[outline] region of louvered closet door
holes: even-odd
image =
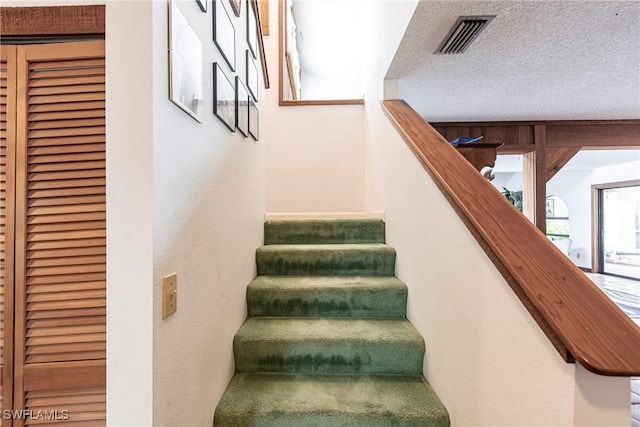
[[[14,248],[13,239],[15,181],[14,170],[15,163],[16,89],[16,46],[6,46],[0,46],[0,371],[2,371],[0,386],[0,409],[12,408],[12,397],[13,375],[12,369],[13,349],[13,259]],[[3,421],[3,425],[9,422]]]
[[[40,411],[54,411],[53,416],[59,419],[69,418],[73,425],[105,425],[106,295],[105,121],[104,42],[18,46],[16,203],[15,372],[14,407],[31,410],[33,414],[48,414]],[[26,419],[25,424],[47,425],[43,419]]]

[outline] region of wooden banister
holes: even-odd
[[[640,328],[636,325],[530,222],[519,212],[486,180],[433,128],[403,100],[382,101],[383,108],[398,131],[514,291],[565,360],[569,362],[576,360],[586,368],[597,374],[615,376],[640,376]]]

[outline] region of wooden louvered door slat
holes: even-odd
[[[13,393],[13,301],[14,279],[14,223],[15,201],[15,162],[16,120],[17,50],[17,46],[1,45],[0,50],[0,369],[2,373],[0,381],[0,409],[4,410],[12,407]],[[10,425],[12,421],[2,419],[2,425]]]
[[[45,416],[30,417],[13,425],[45,425],[63,422],[78,426],[105,425],[106,295],[105,109],[104,42],[18,46],[17,137],[16,217],[15,362],[14,406]]]

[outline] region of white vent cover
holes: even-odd
[[[477,37],[488,25],[495,16],[460,16],[449,31],[434,53],[437,54],[459,54],[464,52],[473,42]]]

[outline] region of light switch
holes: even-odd
[[[163,306],[162,318],[164,319],[176,312],[177,308],[177,272],[163,277]]]

